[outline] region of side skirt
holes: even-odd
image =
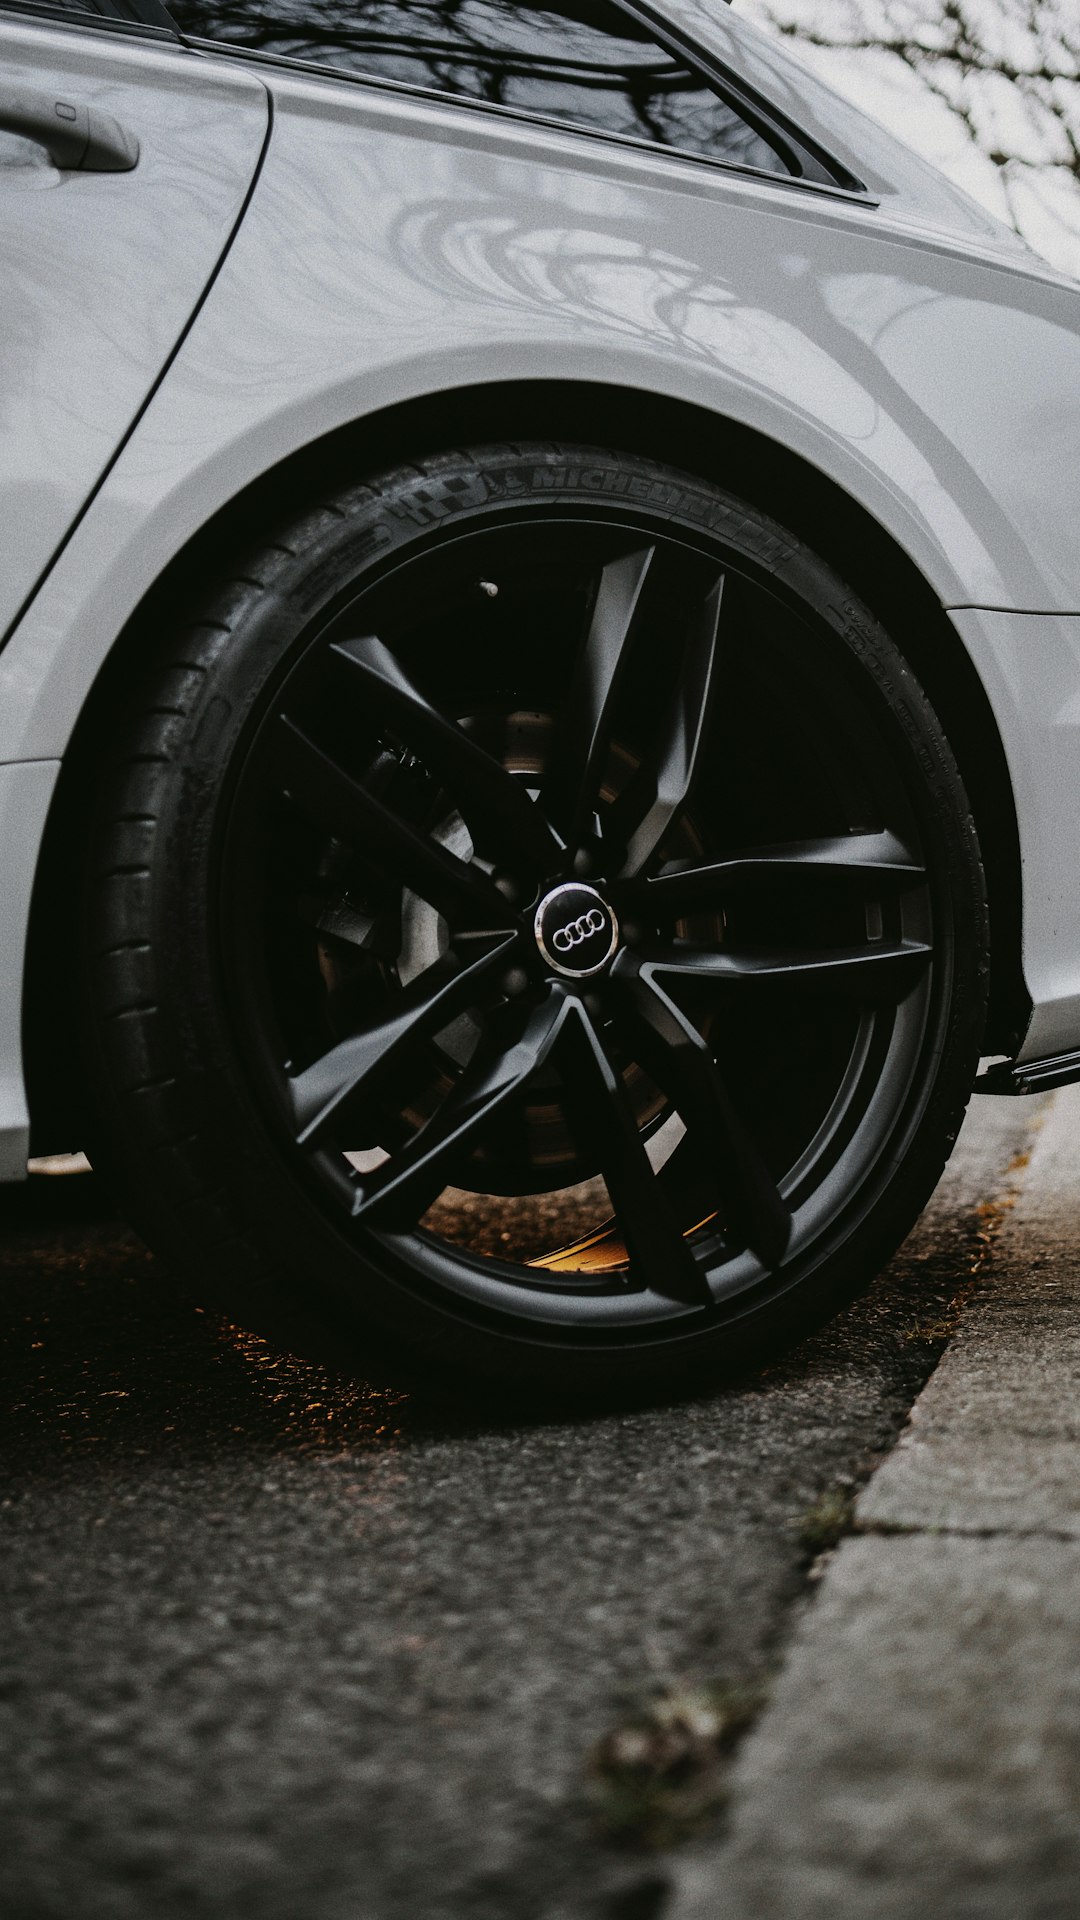
[[[1026,1095],[1048,1091],[1080,1080],[1080,1051],[1074,1051],[1018,1064],[1014,1062],[997,1062],[982,1072],[976,1080],[974,1089],[977,1093],[1001,1095]]]

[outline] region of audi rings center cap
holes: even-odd
[[[572,881],[556,887],[543,898],[537,909],[534,922],[535,936],[542,956],[552,968],[563,975],[579,978],[598,972],[612,956],[618,944],[618,924],[614,913],[594,888]]]

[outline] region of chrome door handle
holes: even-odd
[[[139,140],[110,116],[72,100],[0,82],[0,129],[27,138],[44,147],[57,168],[66,171],[119,172],[134,169],[139,157]]]

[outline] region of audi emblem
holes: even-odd
[[[565,975],[579,977],[599,972],[608,962],[616,950],[619,936],[616,915],[594,887],[581,882],[565,882],[550,891],[541,902],[535,916],[534,931],[538,946],[548,966]]]
[[[592,936],[603,931],[607,923],[605,914],[599,908],[592,908],[584,915],[556,930],[552,937],[552,944],[557,952],[566,953]]]

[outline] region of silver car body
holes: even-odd
[[[704,443],[732,422],[796,458],[864,511],[913,565],[946,615],[986,694],[1011,784],[1023,870],[1019,944],[1032,1013],[1017,1056],[1023,1063],[1080,1050],[1080,896],[1073,870],[1080,816],[1080,289],[715,0],[671,0],[666,11],[861,180],[861,193],[768,178],[502,111],[157,38],[0,11],[2,70],[79,99],[138,138],[139,165],[124,173],[0,169],[0,239],[4,261],[0,451],[5,533],[0,588],[0,1178],[24,1174],[30,1136],[21,1028],[27,930],[50,799],[74,729],[104,661],[168,564],[254,481],[344,428],[385,448],[400,414],[415,439],[426,408],[456,395],[513,438],[519,383],[606,395],[636,445],[636,403],[694,409]]]

